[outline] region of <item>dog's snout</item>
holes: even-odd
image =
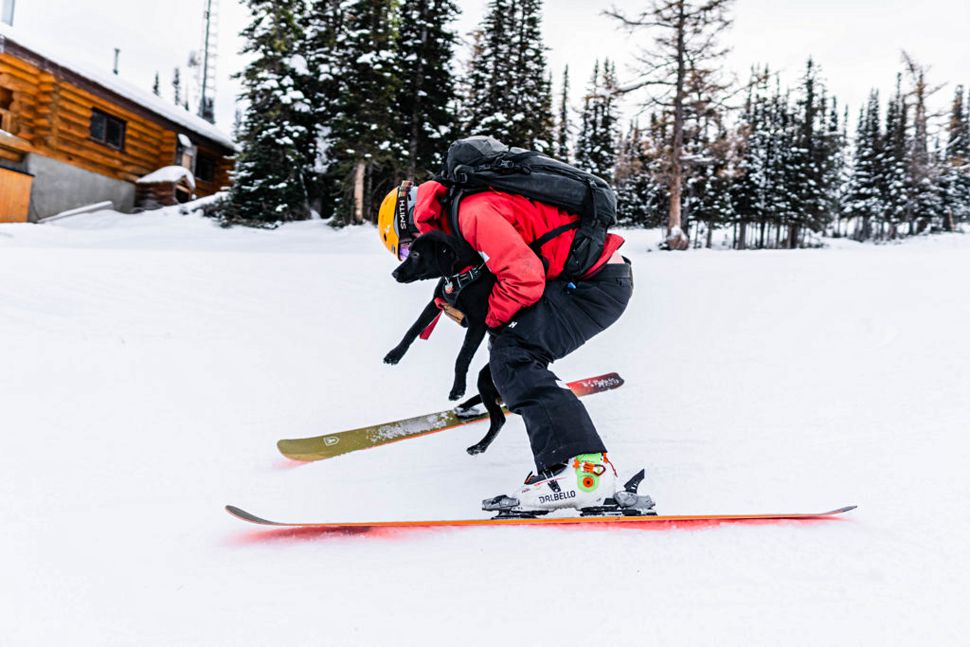
[[[400,268],[396,268],[392,273],[392,277],[396,280],[399,280],[399,274]]]

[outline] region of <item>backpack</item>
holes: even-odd
[[[577,230],[562,274],[569,280],[583,276],[598,260],[603,252],[608,228],[616,224],[616,197],[612,188],[606,181],[570,165],[533,151],[506,146],[492,137],[476,136],[455,141],[449,148],[442,172],[434,179],[449,188],[447,210],[453,234],[461,238],[458,222],[458,211],[461,199],[468,195],[490,189],[521,196],[556,207],[580,217],[577,221],[555,228],[536,239],[529,245],[541,259],[540,249],[546,242],[572,229]]]

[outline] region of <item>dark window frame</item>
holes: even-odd
[[[122,119],[97,108],[92,108],[92,113],[89,128],[89,135],[91,140],[117,151],[124,151],[127,126],[127,122]],[[116,144],[109,139],[111,125],[116,126],[118,133],[118,143]],[[103,120],[99,129],[97,120]],[[100,133],[95,131],[100,130]]]
[[[195,161],[196,169],[195,175],[196,179],[206,182],[212,182],[216,180],[217,163],[216,159],[207,155],[202,154],[198,154]],[[203,173],[203,168],[208,166],[209,173]]]

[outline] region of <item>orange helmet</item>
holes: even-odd
[[[378,217],[378,232],[385,247],[400,260],[406,259],[411,243],[415,237],[416,231],[413,222],[413,214],[417,196],[417,188],[412,181],[406,180],[399,186],[388,193],[383,200],[380,207]]]

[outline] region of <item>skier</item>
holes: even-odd
[[[537,468],[513,495],[484,500],[483,509],[541,513],[560,508],[579,509],[602,506],[617,490],[617,473],[589,415],[580,400],[547,368],[550,363],[572,352],[620,318],[633,294],[631,262],[617,252],[624,239],[609,233],[601,256],[586,274],[573,282],[561,277],[576,231],[563,227],[579,217],[522,196],[490,190],[465,196],[460,202],[457,222],[461,236],[477,251],[497,280],[490,296],[486,321],[490,335],[490,369],[496,387],[509,409],[523,417]],[[415,187],[409,181],[387,194],[379,209],[378,228],[383,244],[400,260],[406,259],[413,237],[437,229],[453,235],[443,202],[449,190],[439,182],[429,181]],[[538,256],[528,245],[557,228],[567,229],[543,243]]]

